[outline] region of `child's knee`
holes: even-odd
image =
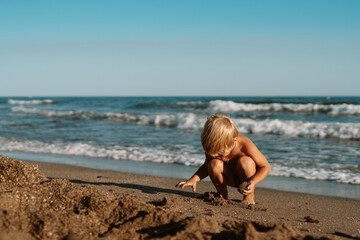
[[[220,160],[216,159],[213,159],[208,162],[208,172],[210,176],[215,176],[213,175],[221,174],[221,171],[222,173],[224,163]]]
[[[237,166],[238,170],[241,170],[245,172],[249,171],[254,172],[256,171],[256,165],[254,161],[251,157],[245,156],[244,156],[240,158],[239,157]]]

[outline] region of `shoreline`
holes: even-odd
[[[98,176],[95,177],[101,179],[112,178],[103,176],[113,176],[117,178],[121,175],[123,177],[119,179],[131,178],[138,179],[146,179],[145,182],[149,181],[149,182],[153,181],[157,182],[161,180],[169,182],[174,183],[173,190],[184,191],[184,194],[178,194],[181,195],[187,195],[192,194],[190,187],[186,188],[182,190],[174,187],[180,181],[186,180],[187,179],[176,178],[172,178],[160,176],[155,176],[151,175],[122,172],[111,170],[96,169],[92,168],[78,166],[74,166],[60,163],[53,163],[33,161],[19,159],[19,160],[31,163],[38,165],[40,171],[41,171],[51,178],[64,178],[77,183],[76,176],[80,179],[85,178],[93,179],[93,176],[89,176],[90,172]],[[319,198],[331,198],[338,199],[346,201],[356,201],[360,203],[360,200],[345,197],[335,196],[329,196],[325,195],[290,191],[260,187],[256,187],[256,191],[265,192],[272,192],[280,194],[301,195],[307,195]],[[193,196],[201,194],[198,189],[204,191],[211,191],[215,192],[216,190],[211,181],[207,181],[207,179],[204,179],[197,183],[197,191]],[[238,198],[240,201],[241,196],[234,187],[228,187],[229,193],[233,194],[233,198]],[[165,186],[173,186],[165,182]],[[199,189],[199,184],[203,185]],[[63,170],[61,172],[57,169]],[[131,181],[130,179],[125,181]],[[66,172],[62,172],[64,170]],[[87,184],[91,184],[90,182]]]
[[[202,181],[197,184],[197,193],[193,193],[190,188],[181,190],[174,187],[179,180],[174,179],[84,168],[60,164],[26,161],[20,160],[26,164],[32,166],[36,164],[41,173],[49,179],[36,187],[52,186],[52,190],[43,191],[41,196],[31,196],[30,199],[40,197],[53,191],[60,191],[60,199],[66,197],[66,189],[77,189],[76,194],[72,196],[66,204],[74,202],[79,193],[85,194],[80,203],[89,207],[87,211],[92,217],[91,207],[97,212],[100,206],[107,207],[113,204],[111,201],[102,206],[98,201],[110,201],[109,199],[120,198],[123,204],[127,202],[132,208],[140,209],[137,216],[129,218],[128,222],[108,228],[108,235],[98,235],[102,238],[121,237],[126,238],[127,234],[152,234],[162,239],[168,239],[172,236],[176,239],[184,239],[184,237],[195,239],[211,239],[211,237],[240,236],[235,234],[256,234],[268,237],[272,236],[276,239],[304,239],[306,235],[318,240],[322,237],[333,239],[360,239],[360,201],[344,198],[320,196],[308,194],[288,192],[257,188],[255,197],[256,205],[250,206],[241,203],[241,195],[233,188],[229,188],[229,200],[219,199],[212,192],[216,191],[211,182]],[[7,199],[5,194],[0,194],[0,207],[4,213],[0,214],[0,228],[2,219],[13,214],[17,220],[16,213],[6,209],[3,201]],[[133,210],[120,210],[123,217],[130,216]],[[7,191],[14,192],[16,200],[16,191],[22,191],[22,187],[14,187]],[[53,220],[39,217],[42,222],[52,224]],[[157,219],[167,224],[153,226]],[[153,227],[139,230],[143,224],[149,224]],[[153,214],[155,218],[146,223],[146,217]],[[79,218],[82,211],[77,208],[75,218]],[[32,200],[21,209],[31,208]],[[166,235],[156,235],[159,230],[164,231]],[[82,234],[90,234],[93,228],[90,228]],[[215,231],[217,235],[208,235],[210,230]],[[164,227],[172,229],[170,233],[165,231]],[[31,167],[32,171],[38,171],[36,167]],[[13,200],[5,204],[16,204]],[[101,217],[96,221],[103,221],[105,217]],[[163,215],[159,216],[155,215],[160,211]],[[10,177],[19,178],[11,173]],[[0,187],[6,183],[0,181]],[[70,219],[63,219],[62,221],[73,221]],[[95,239],[86,237],[81,239]],[[92,207],[93,201],[97,204]],[[29,193],[33,194],[32,189]]]
[[[0,152],[0,155],[4,155],[26,161],[40,162],[70,165],[68,166],[83,167],[93,169],[105,170],[143,175],[156,176],[175,179],[181,179],[185,180],[193,175],[198,168],[182,165],[149,162],[143,162],[120,160],[116,160],[101,158],[94,158],[71,156],[33,153],[11,152]],[[360,200],[360,185],[347,184],[320,180],[311,180],[291,177],[269,176],[257,186],[261,188],[301,193],[307,193],[321,196],[340,197],[347,196],[348,199]],[[208,177],[201,181],[210,182]]]

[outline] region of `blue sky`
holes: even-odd
[[[265,1],[202,1],[196,0],[168,1],[151,0],[143,1],[66,1],[38,1],[1,0],[0,5],[0,96],[157,96],[267,96],[360,95],[360,0],[335,1],[331,0]]]

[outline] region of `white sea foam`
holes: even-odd
[[[360,105],[350,104],[331,104],[329,105],[313,103],[302,104],[286,103],[266,103],[262,104],[242,103],[238,103],[231,101],[215,100],[209,102],[208,110],[214,112],[253,112],[257,111],[268,112],[297,112],[312,113],[323,112],[334,115],[360,115]]]
[[[352,139],[360,139],[360,123],[352,123],[330,122],[320,122],[322,123],[314,122],[290,121],[279,120],[277,119],[257,120],[247,119],[233,119],[238,127],[239,132],[246,133],[269,134],[290,136],[293,137],[312,137],[329,138]]]
[[[360,184],[360,174],[351,172],[343,169],[339,170],[333,170],[321,168],[310,168],[292,167],[288,167],[276,165],[272,165],[272,169],[269,175],[276,176],[293,177],[314,180],[325,180],[337,182],[342,183],[356,184]]]
[[[50,99],[38,100],[16,100],[10,99],[6,102],[9,104],[14,105],[30,105],[47,104],[53,104],[54,102],[54,101]]]
[[[99,158],[106,158],[118,160],[146,161],[164,163],[176,163],[191,166],[200,166],[204,160],[204,156],[193,152],[197,151],[192,147],[188,145],[184,151],[184,147],[181,148],[181,152],[171,152],[165,149],[159,148],[134,147],[112,146],[98,146],[85,143],[65,143],[61,142],[53,143],[48,143],[35,140],[13,140],[0,137],[0,151],[28,152],[39,153],[43,153],[65,155],[81,156]]]
[[[50,143],[33,140],[20,140],[8,139],[0,137],[0,151],[29,152],[65,155],[80,156],[98,158],[105,158],[119,160],[145,161],[171,164],[175,163],[190,166],[201,166],[204,161],[204,154],[198,154],[196,149],[192,146],[178,146],[178,150],[172,150],[161,148],[127,147],[118,145],[114,146],[99,146],[88,143],[70,143],[58,142]],[[272,170],[270,175],[275,176],[293,177],[316,180],[327,180],[341,183],[360,184],[360,174],[355,172],[351,172],[345,169],[340,169],[341,165],[333,169],[328,169],[323,166],[315,168],[307,168],[292,166],[281,166],[276,164],[272,164]]]
[[[265,134],[290,136],[291,137],[313,137],[328,138],[351,139],[360,139],[360,123],[325,122],[309,122],[286,120],[272,119],[256,120],[245,118],[234,119],[240,133],[244,134],[248,133]],[[142,115],[123,113],[104,113],[85,111],[54,111],[42,110],[34,108],[28,108],[21,106],[11,108],[13,112],[23,112],[31,114],[35,114],[47,117],[59,117],[70,116],[82,119],[104,119],[123,122],[134,122],[140,125],[153,125],[157,127],[169,127],[187,130],[200,130],[203,126],[206,120],[206,116],[199,116],[192,113],[166,114],[158,114]]]
[[[329,138],[352,139],[360,139],[360,123],[323,122],[319,123],[315,122],[289,121],[274,119],[261,120],[245,119],[234,119],[239,131],[244,134],[248,133],[265,134],[290,136],[291,137],[312,137]],[[175,115],[169,114],[167,115],[156,115],[154,121],[154,116],[148,116],[143,119],[142,124],[152,124],[159,126],[175,127],[181,129],[187,129],[200,130],[207,119],[204,117],[199,117],[194,114],[181,114]]]
[[[167,114],[142,115],[129,114],[119,113],[108,113],[105,115],[108,120],[114,120],[130,122],[135,122],[140,125],[154,125],[157,127],[171,127],[180,129],[195,130],[199,129],[202,127],[206,120],[204,117],[200,117],[192,113]]]
[[[206,117],[199,117],[192,113],[166,114],[143,115],[123,113],[114,113],[112,112],[104,113],[88,111],[60,111],[42,110],[35,108],[29,108],[22,106],[12,107],[12,112],[26,113],[30,114],[34,114],[46,117],[67,117],[65,116],[76,117],[82,119],[105,119],[115,121],[131,122],[135,122],[140,125],[154,125],[158,127],[164,126],[167,127],[175,127],[181,129],[200,129],[206,121]]]
[[[160,126],[175,127],[181,129],[186,129],[191,130],[191,129],[195,130],[200,129],[203,125],[205,121],[205,119],[200,117],[197,117],[197,115],[190,113],[185,113],[183,114],[175,114],[177,115],[172,114],[156,115],[155,118],[154,123],[156,126]],[[147,123],[151,123],[152,121],[151,120]],[[152,117],[151,115],[150,120]]]
[[[61,117],[66,116],[70,116],[83,113],[82,111],[58,111],[42,110],[35,108],[29,108],[22,106],[12,107],[12,112],[20,112],[24,113],[35,114],[40,115],[46,117],[52,117],[56,116]]]
[[[120,121],[125,121],[129,122],[134,121],[140,121],[142,117],[143,116],[136,115],[132,115],[124,113],[104,113],[89,111],[84,111],[80,110],[76,111],[59,111],[43,110],[35,108],[30,108],[22,106],[12,107],[12,112],[26,113],[39,115],[45,117],[67,117],[65,116],[75,117],[81,119],[104,119]]]

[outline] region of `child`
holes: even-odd
[[[175,186],[182,189],[187,186],[191,186],[195,193],[197,182],[208,176],[209,176],[216,189],[221,196],[226,199],[228,198],[227,185],[235,187],[239,187],[240,183],[247,181],[249,185],[244,189],[239,189],[240,193],[244,195],[243,202],[249,204],[255,204],[254,197],[255,185],[264,180],[270,171],[270,166],[267,160],[251,140],[244,136],[239,135],[238,131],[234,122],[228,117],[221,115],[211,115],[207,120],[202,131],[201,138],[201,143],[204,150],[206,158],[204,163],[191,178],[186,181],[180,182]]]

